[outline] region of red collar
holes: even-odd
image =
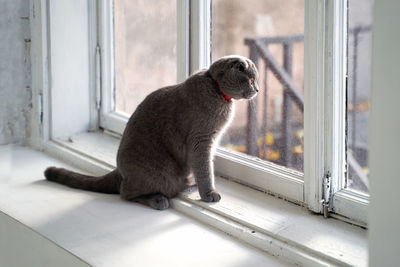
[[[225,100],[229,102],[229,100],[230,102],[232,98],[224,93],[221,89],[219,84],[217,80],[215,80],[215,82],[217,86],[217,92],[223,96]]]

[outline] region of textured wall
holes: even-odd
[[[29,5],[29,1],[23,0],[0,0],[0,144],[15,143],[21,143],[25,140],[27,115],[31,108],[30,49]]]

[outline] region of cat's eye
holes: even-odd
[[[249,81],[252,86],[254,83],[254,78],[249,78]]]

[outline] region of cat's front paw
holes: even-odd
[[[207,202],[216,202],[220,201],[221,197],[221,196],[217,191],[213,190],[211,191],[210,191],[204,195],[201,196],[202,201]]]

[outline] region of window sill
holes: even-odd
[[[199,201],[197,190],[188,190],[172,201],[172,205],[175,210],[182,212],[202,222],[220,230],[272,255],[284,258],[290,262],[304,266],[344,265],[367,266],[367,234],[365,229],[331,218],[325,219],[321,216],[313,214],[302,207],[264,193],[222,178],[216,178],[217,189],[222,193],[222,200],[218,203],[210,204]],[[115,167],[115,154],[118,148],[119,140],[108,135],[99,133],[84,133],[72,137],[68,140],[59,140],[47,143],[45,150],[49,153],[73,164],[92,173],[101,174]]]
[[[160,212],[136,203],[122,201],[118,195],[109,195],[72,189],[58,184],[44,181],[43,170],[52,165],[82,171],[54,158],[25,147],[9,145],[0,147],[0,266],[28,266],[32,267],[51,266],[67,267],[86,266],[116,266],[120,267],[131,266],[213,266],[217,267],[232,266],[291,266],[293,265],[234,240],[225,234],[214,230],[172,209]]]

